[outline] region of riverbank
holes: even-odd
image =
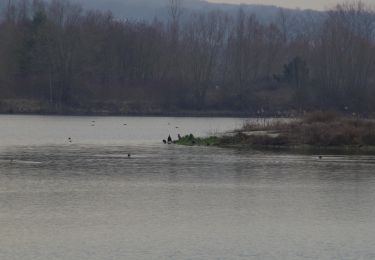
[[[263,149],[272,148],[295,150],[318,149],[333,150],[358,151],[375,152],[375,120],[348,117],[332,113],[318,113],[307,114],[301,119],[286,121],[270,121],[264,124],[248,123],[242,129],[236,130],[230,133],[226,133],[220,136],[213,136],[206,138],[197,138],[191,135],[182,138],[175,143],[182,145],[198,145],[228,147],[237,147]]]
[[[52,115],[75,116],[152,116],[175,117],[225,117],[248,118],[295,118],[303,116],[307,111],[291,109],[280,110],[248,109],[239,111],[222,109],[208,108],[198,110],[194,109],[181,109],[174,107],[165,107],[159,104],[148,102],[107,101],[108,102],[95,101],[79,104],[64,105],[58,104],[50,104],[49,102],[33,99],[0,99],[0,114],[5,115]],[[362,117],[375,117],[374,113],[361,114]]]
[[[166,108],[162,106],[145,102],[141,103],[123,102],[91,102],[84,105],[80,104],[70,105],[59,105],[37,100],[21,99],[9,99],[7,100],[0,100],[0,114],[7,115],[54,115],[77,116],[152,116],[175,117],[236,117],[240,118],[257,117],[273,117],[277,114],[278,117],[288,117],[293,116],[297,113],[293,111],[288,111],[277,113],[273,111],[265,112],[260,115],[258,111],[251,110],[241,111],[210,109],[195,110],[191,109]]]

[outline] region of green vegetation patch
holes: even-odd
[[[193,137],[195,136],[191,134],[183,137],[176,141],[176,144],[190,146],[198,145],[201,146],[212,146],[219,145],[220,141],[220,138],[215,136],[213,136],[205,138],[199,138]]]

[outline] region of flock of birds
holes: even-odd
[[[163,140],[163,143],[166,144],[172,144],[173,142],[173,141],[170,135],[169,134],[168,138]],[[68,137],[68,143],[72,144],[73,143],[73,139],[70,137]],[[96,121],[94,120],[92,121],[91,122],[91,126],[94,127],[96,125]],[[319,160],[322,160],[324,156],[320,155],[318,157]],[[129,152],[127,155],[127,158],[131,158],[132,156]],[[178,135],[178,139],[181,139],[181,135],[179,133]],[[14,160],[13,159],[9,162],[13,163]],[[122,125],[127,126],[127,124],[125,123]],[[179,127],[177,126],[174,128],[179,129]],[[170,125],[170,123],[167,124]]]
[[[173,141],[170,135],[169,135],[166,141],[164,138],[163,143],[166,144],[172,144],[173,142]],[[67,142],[68,140],[68,143],[72,144],[73,142],[73,141],[72,137],[68,137]],[[90,122],[92,127],[96,126],[96,121],[94,120]],[[128,158],[131,158],[132,156],[129,152],[127,155]],[[179,133],[178,135],[178,139],[181,139],[181,135]],[[127,126],[126,122],[125,124],[124,122],[123,126]],[[179,129],[179,127],[177,126],[174,128]],[[167,124],[170,125],[170,123]]]
[[[171,139],[171,135],[169,135],[168,138],[163,140],[163,143],[166,144],[172,144],[173,142],[172,137]],[[91,126],[94,127],[96,122],[94,119],[92,122],[91,120]],[[68,137],[68,141],[69,143],[73,143],[73,141],[71,137]],[[321,156],[320,154],[317,159],[322,160],[323,158],[322,154]],[[131,158],[132,156],[129,152],[127,155],[127,158]],[[179,133],[178,135],[178,139],[181,139],[181,135]],[[127,126],[127,124],[125,123],[122,125]],[[174,128],[179,129],[179,127],[177,126]],[[167,124],[170,125],[170,123]]]

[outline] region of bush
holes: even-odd
[[[314,113],[310,113],[304,116],[303,121],[305,123],[311,124],[312,123],[316,123],[318,122],[323,123],[332,122],[339,119],[340,117],[340,115],[335,112],[312,112]]]

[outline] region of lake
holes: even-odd
[[[242,126],[244,119],[218,118],[95,117],[10,116],[0,116],[0,260],[53,259],[72,260],[141,259],[375,259],[375,156],[326,155],[320,161],[315,154],[307,155],[207,147],[187,147],[162,144],[170,133],[174,139],[179,134],[206,135],[228,131]]]

